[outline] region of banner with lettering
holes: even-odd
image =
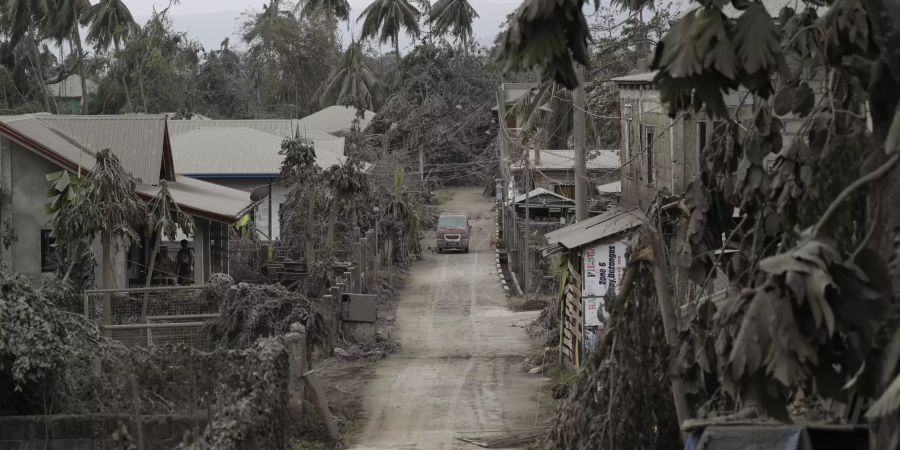
[[[625,254],[627,247],[624,242],[618,241],[586,248],[583,255],[583,290],[582,295],[583,299],[593,298],[597,297],[604,298],[611,288],[615,293],[619,293],[619,283],[623,275],[626,264]]]

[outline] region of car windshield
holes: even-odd
[[[438,223],[438,228],[451,229],[465,229],[467,226],[467,221],[465,216],[440,216]]]

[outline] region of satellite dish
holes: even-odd
[[[254,188],[250,195],[251,201],[256,202],[264,199],[270,195],[271,189],[271,185],[262,185]]]

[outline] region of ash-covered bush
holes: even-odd
[[[284,335],[289,331],[291,324],[298,323],[305,326],[311,344],[324,344],[329,338],[323,317],[316,304],[300,293],[291,291],[280,285],[260,285],[243,283],[235,284],[230,275],[216,274],[211,278],[204,295],[219,305],[220,317],[211,322],[209,328],[211,339],[220,346],[228,348],[248,348],[261,338]]]
[[[51,278],[41,289],[35,289],[26,277],[8,271],[5,266],[0,265],[0,412],[29,413],[40,411],[53,385],[61,383],[72,365],[82,364],[89,360],[101,341],[101,336],[96,327],[79,316],[58,307],[53,303],[66,301],[75,294],[65,283]]]

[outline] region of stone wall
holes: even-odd
[[[138,445],[138,435],[143,436],[143,445],[137,447],[152,450],[173,449],[180,443],[186,432],[193,430],[201,430],[207,424],[206,415],[182,416],[140,416],[140,431],[132,415],[111,414],[105,415],[0,416],[0,450],[93,450],[123,448],[122,442],[113,441],[113,434],[124,425],[134,445]]]

